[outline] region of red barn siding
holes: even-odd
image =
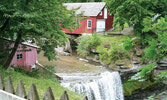
[[[106,20],[106,29],[104,30],[108,31],[109,29],[113,28],[113,23],[114,15],[109,15],[108,13],[107,17],[108,17]]]
[[[31,51],[26,52],[26,58],[25,62],[27,67],[27,70],[30,70],[30,66],[35,64],[37,60],[37,48],[27,47],[27,49],[31,49]]]
[[[104,11],[105,7],[100,11],[102,11],[102,15],[101,16],[99,11],[99,14],[97,16],[93,17],[91,16],[89,17],[85,20],[80,21],[81,26],[77,29],[73,29],[75,30],[71,32],[67,29],[63,29],[65,28],[61,29],[66,33],[75,34],[90,33],[90,34],[94,32],[95,31],[96,31],[97,24],[96,26],[97,22],[98,21],[96,20],[101,19],[105,20],[105,31],[107,31],[112,28],[113,28],[113,21],[114,15],[110,15],[108,9],[107,12],[107,19],[104,19]],[[92,20],[92,28],[91,29],[87,29],[87,20]]]
[[[114,15],[110,15],[108,10],[107,12],[107,19],[105,19],[105,31],[107,31],[112,28],[113,28],[113,21]],[[98,13],[97,19],[104,19],[104,7],[102,10],[102,16],[99,14]]]
[[[12,65],[16,67],[17,66],[21,66],[21,67],[25,66],[27,70],[30,70],[30,66],[35,64],[37,60],[37,48],[36,48],[29,46],[26,45],[26,50],[31,50],[29,51],[22,51],[22,46],[24,45],[20,44],[19,45],[19,49],[18,47],[17,51],[14,56],[10,65]],[[23,55],[23,59],[17,60],[17,54],[22,54]],[[13,43],[12,46],[13,48]]]
[[[104,19],[104,8],[100,11],[102,11],[102,15],[100,15],[100,12],[96,18],[99,19]]]
[[[96,28],[96,17],[90,17],[85,20],[80,21],[81,26],[77,29],[74,29],[73,33],[72,31],[71,33],[69,29],[63,29],[65,28],[62,29],[65,33],[76,34],[88,33],[92,33],[94,31],[92,30]],[[87,29],[87,20],[92,20],[92,28],[91,29]]]

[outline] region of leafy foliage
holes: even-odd
[[[110,46],[110,48],[105,48],[104,46],[100,46],[97,48],[97,52],[99,53],[100,60],[104,62],[106,64],[110,64],[111,62],[115,62],[116,61],[126,59],[124,58],[128,59],[129,56],[128,55],[126,51],[124,50],[123,45],[117,45],[113,43],[111,43]]]
[[[158,21],[152,24],[151,25],[151,21],[150,20],[150,24],[146,25],[149,22],[144,22],[145,24],[145,26],[143,30],[143,31],[147,32],[151,31],[155,33],[156,35],[156,37],[152,37],[154,38],[150,41],[149,42],[149,46],[145,51],[145,57],[150,60],[156,61],[157,62],[163,58],[165,55],[166,57],[167,51],[167,37],[166,39],[167,33],[167,19],[161,17],[161,18],[157,20]]]
[[[78,46],[77,47],[78,54],[84,57],[84,56],[89,55],[91,50],[94,49],[96,49],[97,46],[100,45],[101,41],[99,37],[94,33],[93,36],[82,36],[80,41],[78,42],[80,42]]]
[[[15,72],[21,73],[28,76],[36,78],[39,78],[39,70],[37,69],[34,70],[30,72],[31,71],[27,71],[23,68],[19,67],[11,67],[13,68]]]
[[[156,0],[152,1],[148,0],[105,0],[108,8],[109,9],[111,13],[115,15],[115,24],[118,23],[123,26],[125,24],[123,23],[128,23],[129,26],[134,26],[135,31],[142,33],[141,30],[143,28],[143,24],[142,23],[144,18],[146,18],[148,16],[152,16],[157,13],[163,15],[164,17],[167,12],[167,8],[165,7],[167,4],[167,0]]]
[[[124,42],[123,47],[124,45],[125,50],[129,51],[131,49],[133,49],[131,48],[135,45],[132,43],[132,39],[128,37]]]
[[[156,63],[166,56],[167,52],[167,38],[166,40],[167,32],[167,21],[166,19],[161,17],[161,18],[156,21],[158,22],[151,22],[151,18],[144,19],[146,20],[150,19],[149,23],[147,20],[147,22],[143,22],[145,26],[143,30],[143,31],[147,32],[151,31],[155,33],[156,35],[156,36],[151,38],[153,39],[149,41],[149,45],[145,50],[144,55],[144,59],[151,61],[153,61],[155,62],[147,66],[141,68],[139,73],[138,73],[133,77],[131,78],[139,80],[141,79],[154,81],[155,76],[154,75],[154,69],[156,65]]]
[[[16,72],[21,73],[30,77],[38,78],[49,79],[53,81],[57,81],[55,73],[57,72],[55,71],[54,67],[50,66],[43,66],[46,68],[41,72],[40,73],[39,69],[34,69],[31,71],[27,71],[26,72],[25,67],[18,67],[20,66],[17,67],[11,66],[14,70]]]
[[[140,70],[140,72],[133,76],[132,76],[131,80],[135,80],[144,81],[152,81],[153,82],[155,77],[154,76],[154,72],[153,72],[156,65],[156,63],[152,63],[152,64],[142,67],[138,70]]]
[[[100,36],[95,35],[92,37],[93,36],[81,37],[80,43],[77,48],[78,54],[83,56],[90,55],[91,48],[92,49],[93,49],[98,53],[100,60],[101,61],[105,64],[111,64],[109,63],[114,62],[120,60],[129,59],[129,55],[127,51],[125,51],[122,41],[123,43],[124,41],[128,36],[116,36],[114,37]]]
[[[0,3],[0,38],[9,38],[15,40],[15,45],[13,49],[12,48],[12,52],[9,57],[11,59],[7,59],[8,62],[10,60],[14,57],[12,57],[15,52],[17,48],[19,43],[27,40],[28,39],[34,39],[37,45],[41,47],[45,52],[45,56],[47,56],[49,60],[55,59],[55,53],[56,55],[54,48],[58,45],[60,45],[67,40],[65,33],[61,30],[62,26],[64,28],[71,28],[75,23],[75,21],[73,21],[74,15],[75,17],[74,11],[69,11],[65,9],[67,8],[63,6],[61,1],[55,0],[39,0],[41,1],[35,0],[7,0],[1,0]]]

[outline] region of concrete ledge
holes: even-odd
[[[19,97],[15,95],[2,90],[0,90],[0,100],[26,100],[26,99]]]

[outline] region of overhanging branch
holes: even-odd
[[[7,26],[9,22],[9,18],[7,19],[6,19],[5,23],[3,25],[0,29],[0,31],[3,31]]]

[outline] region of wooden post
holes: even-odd
[[[23,98],[26,98],[26,93],[24,85],[22,80],[19,80],[19,81],[16,91],[16,95]]]
[[[27,99],[30,100],[39,100],[39,98],[37,90],[35,84],[33,83],[30,88]]]
[[[0,74],[0,89],[3,90],[4,90],[4,82],[2,74]]]
[[[5,91],[10,93],[14,94],[14,89],[13,84],[11,78],[12,77],[8,77],[8,79],[5,87]]]
[[[60,99],[61,100],[69,100],[69,99],[68,95],[66,91],[65,90]]]
[[[83,100],[88,100],[88,97],[86,95]]]
[[[43,100],[55,100],[52,90],[49,86],[43,98]]]

